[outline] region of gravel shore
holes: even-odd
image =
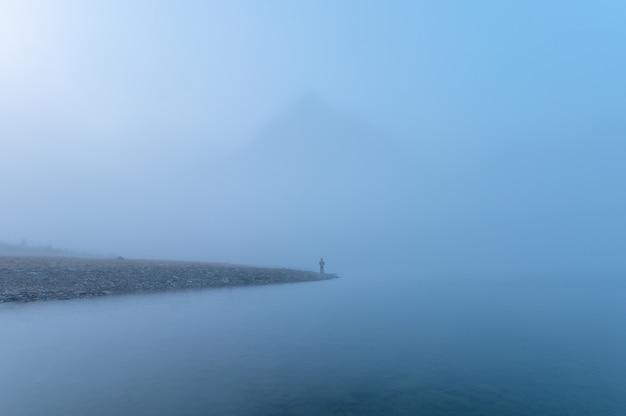
[[[264,268],[224,264],[192,262],[116,259],[100,259],[45,257],[0,256],[0,302],[26,302],[44,300],[54,300],[157,291],[242,286],[324,280],[336,277],[330,274],[322,275],[316,272],[279,268]]]

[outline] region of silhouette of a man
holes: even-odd
[[[324,269],[325,263],[323,258],[321,258],[319,262],[320,270],[320,274],[324,275]]]

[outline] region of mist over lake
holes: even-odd
[[[626,264],[620,248],[626,244],[626,209],[624,120],[622,116],[625,62],[617,52],[624,40],[621,2],[610,1],[598,8],[582,4],[444,5],[423,3],[355,6],[330,2],[292,5],[254,5],[242,0],[180,6],[166,0],[147,8],[117,0],[103,5],[7,0],[0,10],[4,31],[0,46],[9,58],[0,61],[0,173],[5,179],[5,202],[0,207],[0,242],[44,246],[101,256],[202,261],[315,269],[319,256],[327,256],[336,272],[369,273],[374,269],[402,273],[414,269],[435,276],[624,276]]]

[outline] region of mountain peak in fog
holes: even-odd
[[[315,94],[305,94],[294,100],[290,106],[286,109],[285,113],[290,113],[304,115],[309,115],[313,116],[318,115],[321,113],[326,113],[330,115],[335,114],[331,107]]]
[[[362,119],[356,116],[336,110],[315,95],[307,95],[298,99],[281,113],[268,122],[264,128],[258,134],[250,149],[257,157],[261,156],[311,158],[323,158],[333,161],[367,159],[370,155],[386,153],[395,149],[396,144],[391,142],[379,129]]]

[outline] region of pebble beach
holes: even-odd
[[[100,259],[65,257],[0,256],[0,303],[9,302],[25,302],[95,297],[101,296],[164,291],[260,285],[326,280],[337,276],[330,274],[321,275],[316,272],[282,268],[266,268],[215,263],[124,259]]]

